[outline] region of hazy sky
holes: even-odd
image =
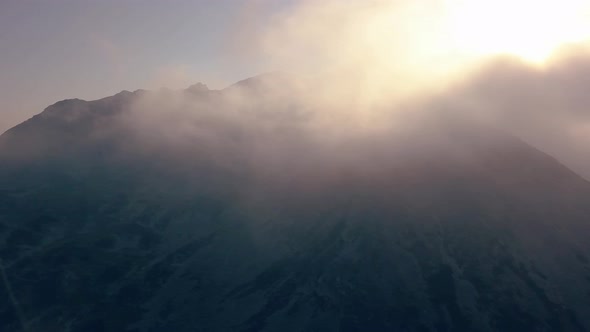
[[[255,26],[290,1],[268,1],[263,5],[258,0],[177,0],[171,1],[144,0],[0,0],[0,132],[30,117],[56,101],[68,98],[96,99],[122,91],[165,86],[176,88],[201,81],[213,87],[220,87],[260,72],[264,66],[251,62],[237,61],[229,55],[240,51],[231,39],[242,26]]]
[[[0,0],[0,132],[42,111],[46,106],[67,98],[98,99],[125,90],[187,87],[200,81],[214,88],[221,88],[236,81],[268,71],[281,70],[298,74],[337,73],[329,82],[324,80],[321,85],[337,95],[333,99],[340,100],[342,95],[356,94],[360,102],[378,100],[385,96],[412,94],[443,86],[471,70],[471,64],[498,55],[513,55],[533,63],[544,62],[556,47],[590,41],[590,3],[585,0],[496,0],[266,0]]]

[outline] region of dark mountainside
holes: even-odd
[[[92,332],[105,331],[590,331],[590,184],[547,155],[509,135],[450,117],[433,119],[427,128],[381,137],[321,144],[309,138],[306,126],[310,111],[282,95],[264,99],[264,87],[254,78],[222,91],[212,91],[199,84],[184,91],[124,92],[98,101],[64,100],[0,136],[0,255],[7,280],[0,288],[0,331],[53,331]],[[240,118],[225,117],[222,111],[236,106],[226,94],[241,88]],[[190,103],[198,116],[164,109],[183,110]],[[157,118],[143,107],[169,112]],[[10,301],[10,291],[18,303]]]

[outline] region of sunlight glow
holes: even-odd
[[[586,0],[470,0],[447,0],[447,21],[452,47],[460,51],[478,56],[506,54],[516,55],[530,62],[539,63],[545,61],[559,47],[566,44],[579,43],[590,39],[590,2]]]
[[[577,48],[590,42],[590,0],[321,0],[300,0],[299,5],[277,17],[263,35],[259,43],[261,51],[275,68],[287,68],[305,74],[325,73],[322,78],[331,77],[324,100],[349,105],[354,102],[364,106],[368,104],[389,104],[392,98],[398,100],[446,88],[495,58],[507,56],[535,66],[544,66],[570,48]]]

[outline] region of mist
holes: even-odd
[[[589,140],[588,123],[590,114],[588,108],[590,100],[586,89],[590,72],[590,59],[588,49],[580,47],[568,50],[556,57],[544,67],[539,68],[515,59],[499,59],[488,64],[476,74],[467,78],[458,88],[450,90],[445,98],[459,109],[463,109],[466,114],[480,118],[521,138],[536,147],[550,154],[587,178],[590,177],[588,146]]]
[[[386,150],[393,154],[397,141],[407,152],[424,145],[412,142],[428,139],[429,133],[450,118],[471,122],[511,134],[553,156],[586,178],[590,177],[588,149],[588,97],[585,88],[588,84],[590,55],[587,41],[562,45],[554,49],[552,55],[542,62],[532,62],[516,55],[504,54],[475,55],[464,51],[445,35],[447,31],[443,18],[448,9],[443,2],[375,1],[297,1],[265,21],[265,26],[248,24],[257,17],[242,20],[230,33],[232,45],[227,56],[243,63],[263,60],[273,74],[257,79],[255,88],[239,84],[223,91],[215,105],[202,104],[195,108],[186,96],[170,102],[180,107],[178,116],[193,118],[209,113],[217,125],[228,126],[245,134],[240,144],[253,145],[243,149],[245,155],[257,160],[299,160],[298,156],[288,157],[290,152],[326,149],[317,154],[339,160],[343,154],[355,155],[360,159],[370,159],[357,155],[376,150]],[[208,128],[209,139],[227,131]],[[410,139],[395,139],[410,132],[421,133]],[[186,123],[176,126],[191,132]],[[204,123],[195,119],[187,123]],[[273,146],[282,144],[299,146]],[[234,156],[240,153],[228,152]]]
[[[96,36],[117,66],[118,76],[143,84],[97,100],[65,99],[0,135],[0,263],[6,301],[0,301],[0,330],[139,331],[171,330],[180,331],[579,331],[590,328],[589,277],[590,149],[590,45],[568,32],[577,24],[563,24],[544,35],[543,25],[569,16],[575,0],[561,7],[548,2],[531,5],[524,0],[514,7],[510,1],[485,2],[485,8],[514,26],[499,26],[477,8],[462,9],[461,3],[484,4],[483,0],[364,1],[358,0],[255,1],[237,7],[233,1],[184,2],[180,9],[161,3],[104,4],[103,17],[130,18],[122,25],[141,34],[138,44]],[[78,16],[64,9],[63,16],[110,27],[116,35],[126,32],[83,5]],[[68,73],[88,77],[104,68],[83,65],[87,72],[67,68]],[[243,73],[260,73],[227,85]],[[144,54],[155,55],[154,62],[140,63]],[[89,83],[85,90],[107,95]],[[126,71],[129,63],[138,63],[134,74]],[[563,10],[543,21],[554,7]],[[194,29],[193,21],[201,21],[203,31]],[[461,16],[476,11],[482,17]],[[121,89],[105,80],[108,89]],[[221,43],[221,50],[205,51]],[[203,10],[197,17],[190,10]]]
[[[53,157],[59,150],[71,164],[83,163],[148,170],[155,181],[166,182],[156,174],[172,175],[187,187],[211,188],[246,200],[263,195],[280,203],[282,195],[342,191],[357,188],[404,186],[402,178],[411,178],[425,186],[432,178],[415,178],[413,174],[418,170],[459,174],[485,168],[489,155],[500,149],[518,150],[523,141],[548,154],[586,178],[590,178],[588,149],[590,129],[586,107],[590,100],[585,90],[590,72],[590,53],[584,44],[563,47],[544,63],[534,63],[513,55],[494,55],[475,57],[444,46],[434,31],[445,27],[437,12],[446,8],[425,6],[430,2],[348,1],[302,1],[283,8],[261,26],[243,23],[256,18],[252,12],[229,31],[228,57],[244,64],[255,58],[268,62],[269,73],[249,78],[222,89],[209,89],[203,82],[178,90],[179,81],[186,82],[189,75],[184,67],[174,67],[174,89],[124,91],[114,96],[95,101],[67,100],[48,107],[44,112],[4,135],[5,154],[27,161],[31,155]],[[27,140],[20,140],[18,131],[25,131]],[[41,122],[43,130],[35,129],[35,122]],[[101,162],[94,161],[96,154],[104,157]],[[210,185],[201,187],[204,178]]]

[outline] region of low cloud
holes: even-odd
[[[590,54],[587,48],[571,46],[540,67],[512,57],[502,57],[463,63],[463,67],[455,67],[454,61],[441,67],[436,63],[448,55],[442,54],[426,57],[422,46],[429,41],[428,30],[436,27],[436,22],[425,22],[421,29],[408,31],[414,17],[429,18],[433,11],[406,2],[376,1],[327,1],[321,3],[304,1],[277,15],[264,30],[259,25],[255,31],[241,31],[238,36],[248,36],[250,49],[247,56],[272,58],[272,65],[296,74],[274,73],[243,81],[222,90],[209,90],[200,85],[186,90],[161,90],[135,93],[132,101],[116,119],[118,128],[128,133],[129,138],[119,142],[135,153],[143,153],[165,160],[175,160],[170,165],[188,172],[194,163],[214,163],[218,168],[250,173],[252,177],[274,175],[278,182],[288,174],[315,173],[329,175],[334,168],[346,174],[384,171],[403,156],[443,155],[452,152],[457,139],[449,136],[456,128],[449,121],[477,129],[482,125],[511,134],[552,155],[584,176],[590,179],[590,157],[587,152],[590,142],[590,96],[586,91],[590,75]],[[152,85],[176,89],[188,86],[193,76],[188,66],[173,66],[157,70]]]
[[[590,125],[590,96],[587,92],[587,88],[590,84],[590,54],[586,47],[574,47],[556,56],[552,61],[541,67],[530,65],[516,59],[499,59],[486,65],[477,73],[467,78],[460,84],[447,92],[443,99],[468,116],[478,118],[514,134],[540,149],[554,156],[567,165],[590,179],[590,138],[588,129]]]

